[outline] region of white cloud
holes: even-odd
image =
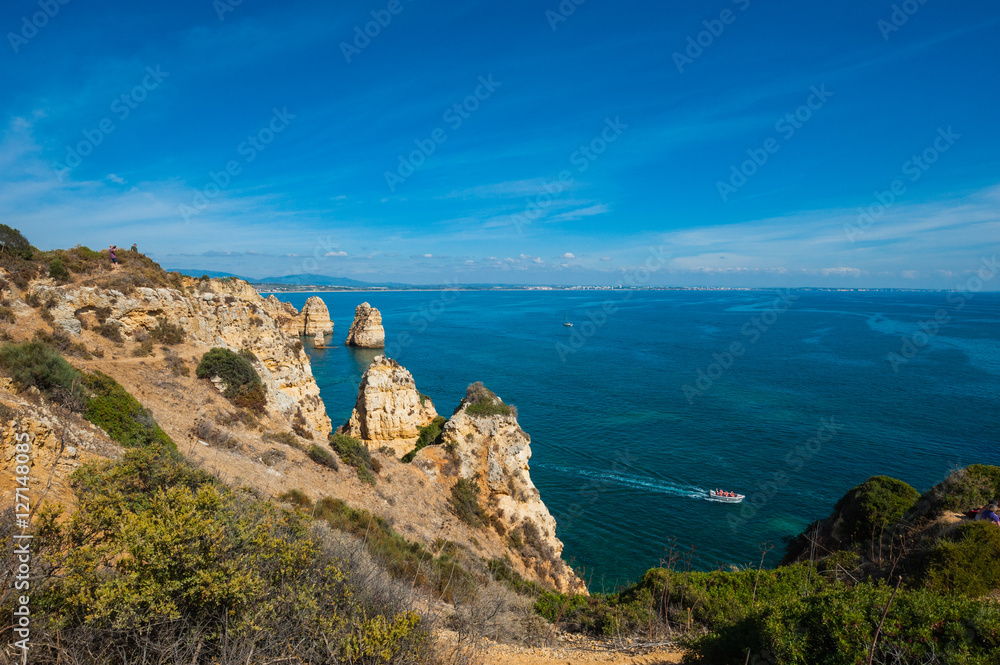
[[[107,175],[106,178],[107,179],[118,184],[125,184],[126,181],[118,175],[112,173]]]
[[[342,250],[338,251],[333,251],[325,253],[324,256],[329,257],[344,257],[348,256],[347,252]]]
[[[901,276],[906,279],[917,279],[919,276],[919,272],[916,270],[906,270],[901,272]]]
[[[574,259],[577,257],[571,252],[567,252],[562,255],[562,258],[569,259]]]

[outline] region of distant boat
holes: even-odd
[[[563,323],[564,326],[571,327],[573,326],[573,323],[567,321]]]
[[[573,323],[568,320],[568,311],[567,313],[564,317],[564,321],[563,326],[569,327],[573,327]]]
[[[728,496],[714,490],[709,490],[708,495],[708,500],[730,503],[741,503],[745,497],[745,495],[736,494],[733,496]]]

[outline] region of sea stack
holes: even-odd
[[[324,332],[318,331],[315,334],[313,342],[314,343],[314,347],[319,349],[326,348]]]
[[[385,348],[385,334],[382,324],[380,312],[365,301],[356,308],[354,320],[349,330],[346,345],[364,348]]]
[[[355,407],[349,420],[342,431],[363,441],[371,447],[389,446],[398,457],[412,450],[421,427],[427,425],[438,415],[431,400],[418,392],[410,372],[393,360],[380,355],[376,357],[362,378]]]
[[[332,321],[327,307],[324,301],[318,296],[311,296],[305,303],[299,315],[301,322],[300,334],[306,336],[315,336],[319,334],[332,333],[334,325]]]

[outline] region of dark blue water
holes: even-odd
[[[997,463],[1000,426],[1000,293],[965,294],[963,303],[945,293],[875,293],[793,292],[797,299],[782,301],[772,292],[695,291],[514,292],[322,293],[336,325],[332,348],[309,352],[327,409],[336,425],[349,417],[362,373],[376,352],[342,347],[356,305],[365,299],[382,312],[389,353],[413,373],[419,389],[432,397],[439,412],[449,416],[469,383],[480,380],[520,410],[519,421],[532,438],[531,476],[557,521],[567,560],[581,568],[595,590],[636,578],[673,548],[693,553],[692,566],[703,569],[758,560],[760,542],[776,545],[767,562],[776,563],[783,548],[781,537],[795,534],[813,520],[826,515],[847,489],[878,473],[902,478],[922,491],[943,479],[954,466],[978,462]],[[719,486],[748,495],[741,507],[705,501],[703,491]],[[308,295],[280,295],[299,308]]]

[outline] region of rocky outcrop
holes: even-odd
[[[326,344],[325,337],[323,332],[317,331],[314,336],[313,342],[314,348],[320,349],[325,348]]]
[[[330,317],[329,311],[324,301],[319,296],[312,296],[305,301],[301,311],[296,312],[294,307],[287,303],[282,303],[280,310],[282,317],[282,327],[288,334],[312,337],[316,337],[317,334],[328,334],[333,332],[334,325]],[[272,298],[277,302],[277,298],[272,295],[268,300]]]
[[[478,382],[470,387],[460,406],[443,428],[442,445],[428,446],[417,453],[413,463],[450,489],[459,478],[474,480],[480,488],[480,497],[491,526],[501,538],[508,537],[524,567],[544,582],[563,592],[586,593],[585,585],[561,559],[563,544],[556,536],[556,523],[529,477],[530,437],[518,424],[516,411]]]
[[[27,477],[27,490],[32,510],[44,502],[72,507],[77,501],[70,480],[71,473],[84,463],[117,458],[122,452],[121,447],[111,441],[101,429],[77,417],[71,416],[63,409],[58,414],[44,404],[13,395],[9,378],[0,381],[0,506],[14,506],[18,478]],[[27,448],[28,474],[18,472],[17,444],[30,444]]]
[[[430,399],[420,394],[410,373],[395,361],[384,356],[376,356],[372,364],[363,375],[355,407],[349,420],[342,431],[363,441],[372,447],[390,446],[397,457],[404,455],[413,449],[420,428],[428,424],[438,415]]]
[[[69,285],[60,287],[36,284],[31,288],[42,301],[54,300],[51,311],[55,325],[72,335],[79,335],[81,324],[92,326],[101,323],[117,324],[125,340],[135,340],[157,327],[159,317],[178,325],[185,331],[186,342],[208,348],[218,346],[237,350],[247,348],[257,356],[255,366],[267,388],[268,409],[291,419],[299,413],[310,428],[324,438],[333,430],[307,357],[302,351],[301,341],[285,332],[290,306],[272,297],[265,300],[247,283],[240,280],[213,280],[203,282],[186,277],[183,290],[139,287],[129,294],[111,290]]]
[[[379,311],[365,302],[356,308],[354,320],[349,330],[346,342],[348,346],[368,348],[385,348],[385,334],[382,324],[381,315]]]

